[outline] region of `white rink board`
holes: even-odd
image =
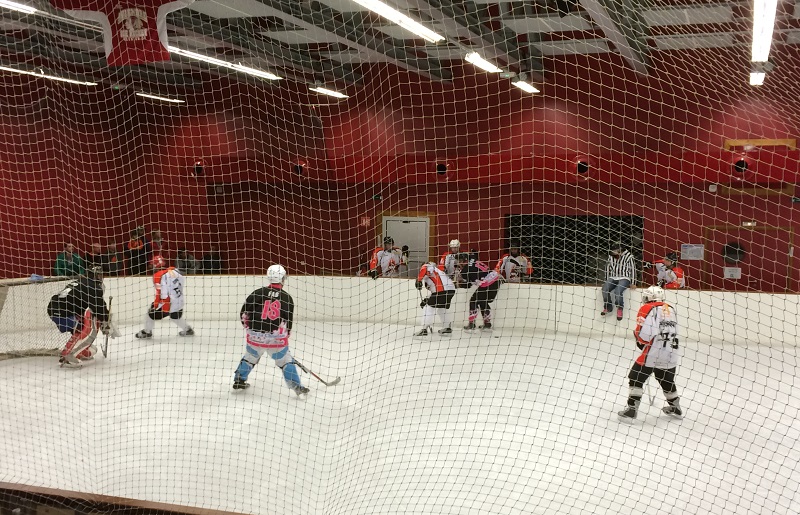
[[[795,345],[800,338],[800,295],[691,291],[668,291],[668,301],[677,306],[684,336],[695,340],[722,343],[756,343],[764,345]],[[290,276],[286,288],[296,301],[296,321],[336,321],[419,324],[419,295],[410,279],[379,279],[339,277]],[[598,316],[601,309],[600,290],[596,287],[503,284],[495,304],[495,322],[498,327],[532,330],[536,332],[593,335],[603,332],[607,322]],[[246,295],[263,284],[263,276],[188,276],[187,283],[185,317],[190,320],[227,321],[236,320]],[[6,305],[0,313],[0,327],[5,332],[22,332],[32,330],[50,330],[52,325],[44,311],[50,296],[59,290],[62,282],[40,285],[17,286],[10,289]],[[119,324],[139,323],[153,297],[152,279],[148,277],[106,278],[106,297],[114,296],[115,319]],[[633,327],[640,301],[640,290],[628,290],[624,322]],[[466,321],[467,301],[471,292],[458,290],[454,303],[456,326]]]

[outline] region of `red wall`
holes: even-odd
[[[307,106],[319,99],[279,88],[260,89],[221,81],[209,82],[206,94],[190,97],[189,106],[162,105],[131,96],[130,92],[88,91],[30,78],[3,76],[5,108],[0,113],[0,229],[0,277],[47,272],[63,241],[74,241],[83,252],[94,241],[115,237],[122,243],[135,225],[161,229],[170,253],[183,244],[199,257],[212,242],[220,242],[232,271],[258,272],[275,259],[285,261],[293,272],[333,271],[352,274],[375,242],[378,214],[405,211],[435,214],[436,238],[441,244],[456,236],[491,258],[501,253],[505,213],[579,214],[637,214],[645,217],[646,257],[683,243],[702,243],[706,225],[738,224],[745,218],[795,228],[794,206],[788,197],[717,196],[706,191],[707,183],[797,183],[799,152],[776,147],[750,151],[754,171],[738,178],[729,163],[741,153],[721,150],[725,138],[795,138],[800,132],[800,89],[791,74],[797,51],[781,49],[783,61],[761,89],[747,87],[744,75],[721,75],[715,67],[693,66],[694,60],[662,52],[650,77],[637,76],[613,56],[553,58],[545,64],[550,73],[542,95],[523,95],[505,81],[456,67],[452,84],[428,83],[411,74],[383,67],[365,71],[365,81],[348,101],[326,107]],[[729,54],[695,53],[696,60],[747,67]],[[579,177],[572,166],[579,156],[593,165],[588,177]],[[205,176],[196,178],[191,172],[196,159],[204,162]],[[450,169],[444,178],[432,172],[436,163],[446,163]],[[293,175],[292,165],[303,162],[304,176]],[[701,271],[688,269],[690,277],[699,278]]]

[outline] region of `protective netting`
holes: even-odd
[[[796,376],[800,277],[794,249],[800,126],[800,28],[794,4],[779,1],[769,63],[751,63],[752,5],[733,2],[647,4],[614,0],[489,2],[441,0],[392,0],[391,5],[443,38],[437,44],[409,33],[406,21],[370,11],[369,1],[201,0],[166,15],[164,24],[172,61],[109,66],[101,26],[76,13],[93,3],[57,1],[26,14],[1,0],[0,81],[0,279],[80,275],[99,265],[119,338],[96,338],[97,352],[77,370],[59,366],[57,355],[0,361],[0,513],[30,513],[43,503],[78,513],[96,513],[122,502],[157,511],[156,503],[241,513],[716,513],[795,513],[799,511]],[[0,288],[0,357],[65,346],[72,333],[58,331],[46,307],[71,281],[34,281]],[[293,296],[294,316],[286,356],[246,352],[239,310],[276,262],[289,273],[283,291]],[[655,379],[630,385],[642,291],[661,280],[677,320],[677,341],[667,312],[653,345],[670,346],[681,362],[654,368],[675,372],[674,389],[663,392]],[[180,271],[181,314],[154,297],[159,259]],[[448,280],[431,268],[421,290],[414,287],[422,266],[441,260],[457,291],[444,309]],[[111,28],[135,35],[153,19],[132,19],[130,12]],[[292,392],[291,356],[311,372],[295,369],[308,394]],[[235,376],[254,364],[247,389],[233,389]],[[473,52],[500,69],[492,74],[474,66]],[[282,316],[271,299],[258,314],[271,319]],[[763,86],[749,85],[750,71],[766,72]],[[637,417],[619,418],[630,399]],[[275,344],[274,336],[249,335],[255,342]],[[519,80],[541,91],[533,94],[513,86]],[[340,99],[312,89],[321,87],[348,96]],[[666,413],[679,400],[682,418]]]

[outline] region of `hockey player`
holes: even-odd
[[[429,297],[422,300],[420,306],[423,310],[422,321],[423,329],[414,336],[426,336],[432,333],[435,315],[438,314],[443,326],[438,332],[442,335],[452,335],[452,319],[449,309],[456,290],[454,283],[446,273],[438,268],[435,263],[430,262],[422,265],[414,286],[420,291],[424,285],[431,293]]]
[[[86,276],[82,276],[78,280],[70,282],[62,291],[52,297],[47,308],[47,314],[62,333],[67,332],[73,333],[60,354],[59,364],[64,367],[79,368],[82,362],[92,360],[97,348],[93,344],[99,331],[108,336],[110,332],[108,308],[103,298],[102,267],[96,266],[86,271]]]
[[[492,329],[492,309],[490,305],[496,297],[502,280],[500,273],[496,270],[492,270],[484,263],[478,260],[476,255],[471,257],[462,253],[458,258],[462,264],[461,275],[467,283],[477,286],[470,299],[469,304],[468,324],[463,329],[472,331],[476,329],[475,321],[480,309],[483,319],[483,325],[480,329],[487,330]]]
[[[637,324],[634,334],[637,346],[642,352],[636,360],[629,373],[629,395],[626,409],[617,413],[622,419],[636,419],[643,392],[643,386],[652,373],[663,390],[667,403],[662,409],[664,413],[679,418],[683,415],[679,401],[679,396],[675,382],[676,367],[679,363],[678,323],[675,308],[665,301],[665,292],[660,286],[651,286],[642,293],[643,304],[638,313]]]
[[[663,259],[652,262],[656,268],[658,285],[666,289],[679,289],[685,287],[685,282],[684,271],[678,264],[678,258],[676,252],[669,252]]]
[[[268,286],[257,289],[248,296],[240,312],[240,318],[246,332],[246,352],[235,372],[233,387],[236,390],[248,388],[247,378],[264,353],[268,353],[282,371],[287,386],[299,396],[310,392],[307,387],[302,386],[298,372],[288,346],[288,339],[292,330],[294,306],[293,298],[282,289],[287,273],[282,265],[276,264],[269,267],[267,271]]]
[[[458,262],[457,257],[460,251],[460,240],[454,239],[449,242],[448,249],[440,258],[438,268],[446,273],[446,274],[451,280],[456,281],[458,273]]]
[[[376,280],[379,276],[386,277],[399,277],[399,267],[402,262],[402,256],[399,248],[395,247],[393,238],[386,236],[383,241],[383,247],[379,247],[374,250],[370,263],[370,268],[368,275]]]
[[[156,292],[155,298],[144,319],[144,329],[140,330],[135,336],[140,339],[147,339],[152,338],[155,321],[168,317],[180,328],[179,336],[192,336],[196,333],[183,318],[185,278],[176,267],[166,267],[164,260],[159,256],[152,261],[154,271],[153,280]]]
[[[527,277],[531,276],[533,272],[533,268],[530,259],[526,256],[521,254],[519,246],[514,245],[509,248],[509,254],[503,255],[497,263],[495,269],[503,278],[506,281],[512,283],[520,283]]]

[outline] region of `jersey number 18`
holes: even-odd
[[[280,317],[281,305],[281,301],[265,301],[261,315],[261,319],[264,320],[264,319],[275,320]]]

